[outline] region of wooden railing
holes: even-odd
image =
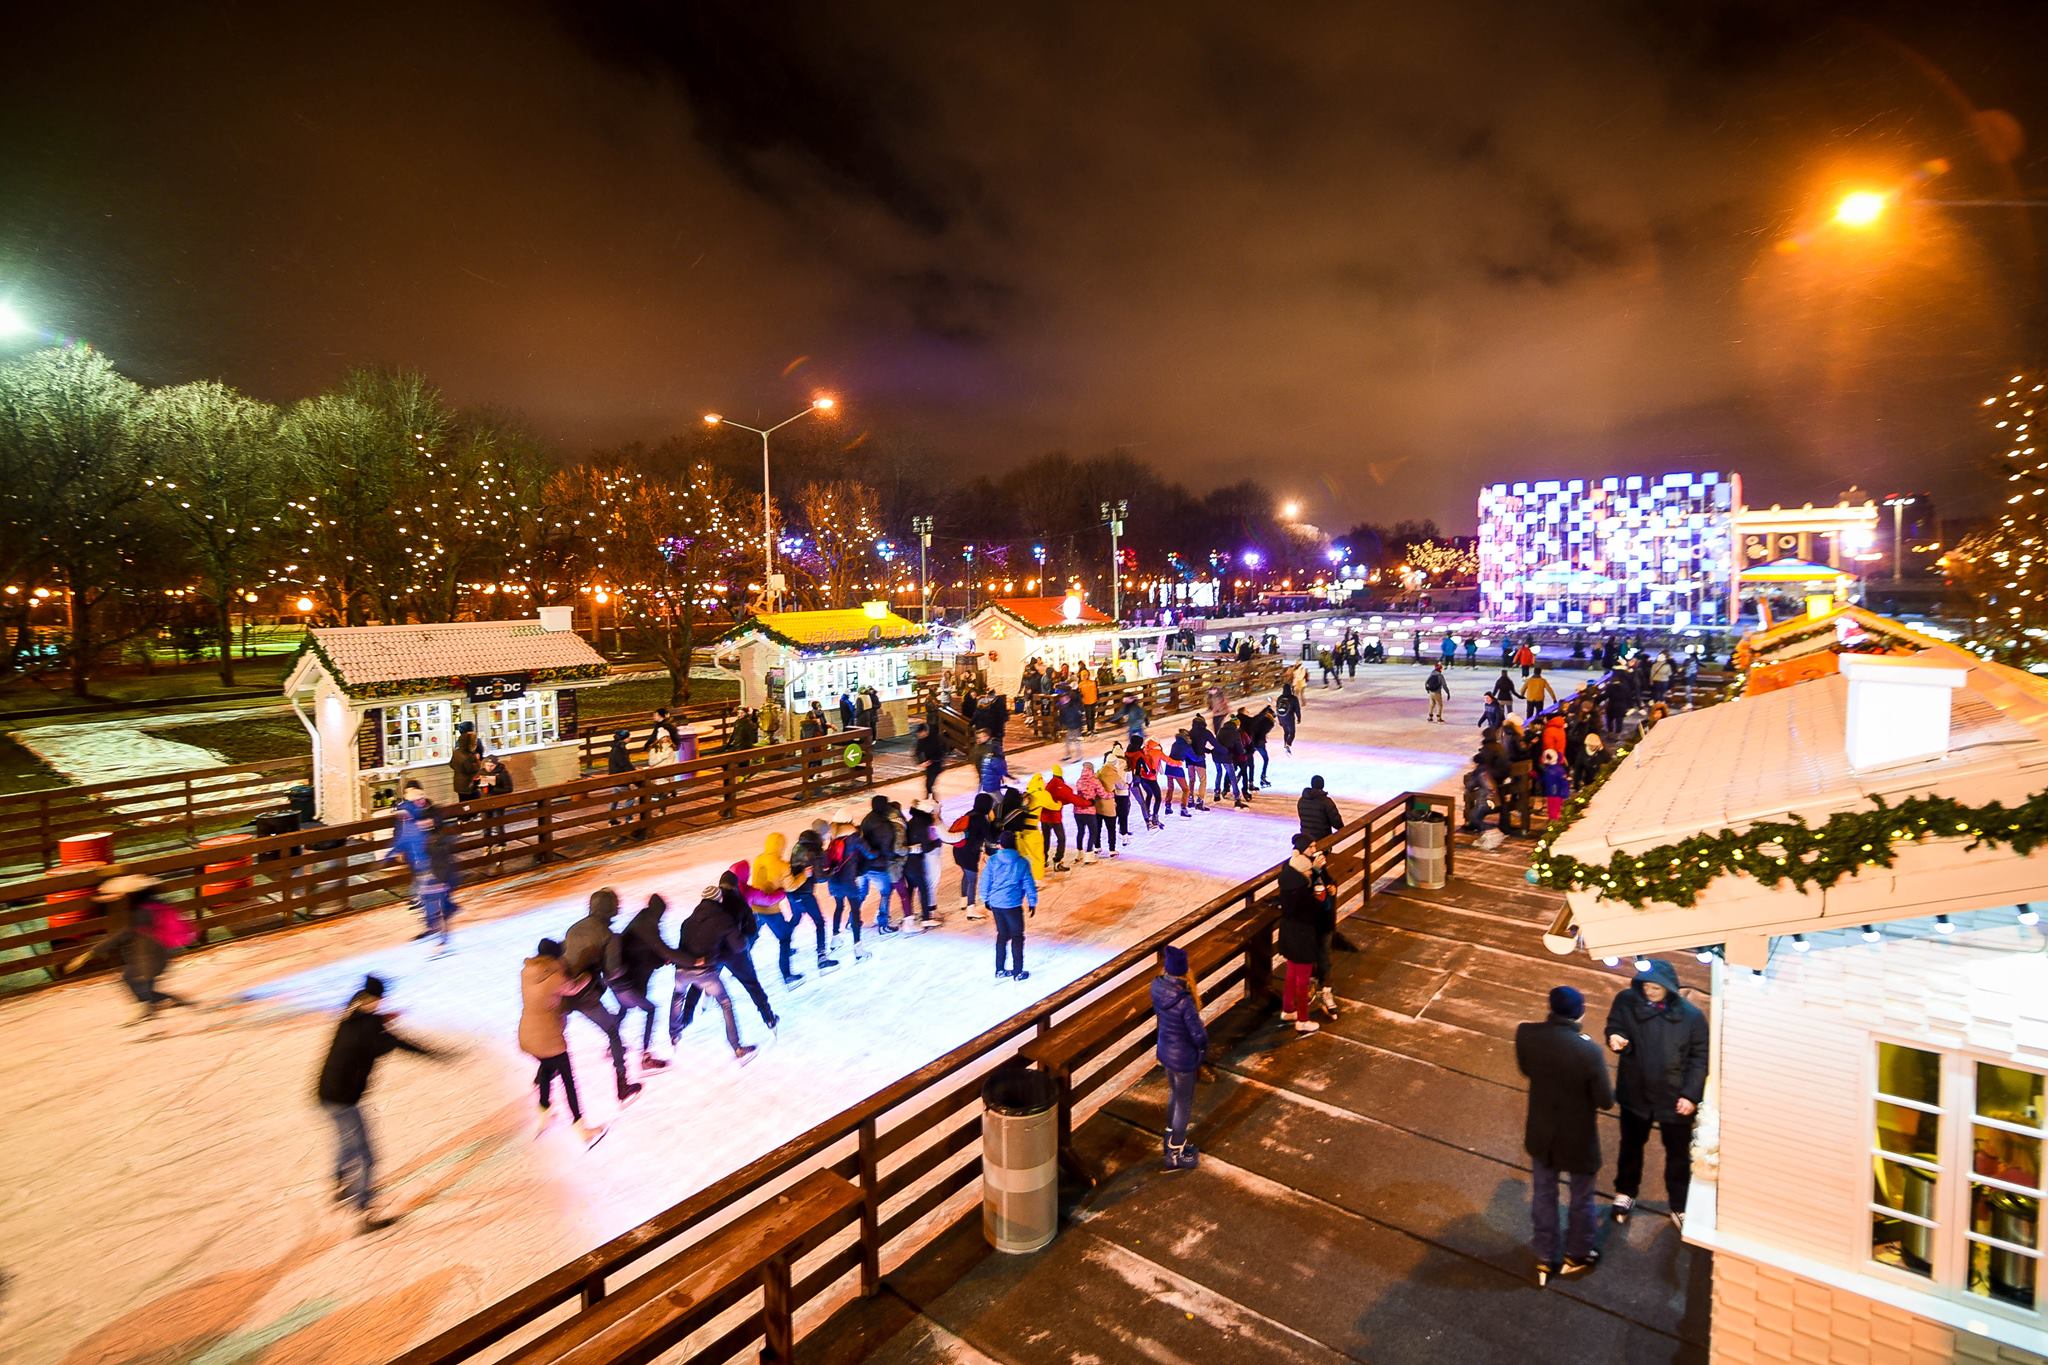
[[[616,775],[603,775],[439,808],[452,824],[458,870],[464,883],[609,848],[813,803],[822,797],[873,785],[873,764],[867,731],[855,731]],[[191,911],[204,943],[223,941],[316,918],[384,905],[407,890],[410,875],[397,865],[386,865],[393,819],[388,814],[371,820],[239,841],[231,845],[159,852],[120,860],[122,869],[159,878],[164,898]],[[0,887],[0,989],[37,985],[44,970],[100,931],[91,900],[65,898],[90,892],[104,874],[103,868],[53,872]],[[75,923],[48,924],[49,916],[82,910],[88,915]]]
[[[614,732],[621,729],[629,732],[629,750],[636,763],[644,760],[644,747],[652,732],[655,712],[647,711],[581,718],[578,725],[582,767],[585,772],[603,771]],[[687,704],[670,710],[672,723],[687,725],[696,732],[699,756],[721,751],[729,746],[733,721],[739,707],[737,700]]]
[[[451,1365],[493,1354],[531,1327],[550,1334],[568,1319],[562,1310],[587,1313],[617,1293],[646,1297],[649,1276],[669,1276],[670,1259],[823,1171],[853,1183],[862,1196],[858,1223],[824,1242],[796,1269],[785,1295],[765,1310],[771,1320],[816,1301],[874,1292],[885,1264],[906,1258],[940,1235],[981,1180],[980,1093],[991,1072],[1028,1062],[1028,1045],[1093,1012],[1112,1026],[1095,1032],[1098,1045],[1069,1069],[1061,1123],[1070,1130],[1079,1101],[1143,1055],[1151,1026],[1149,1005],[1138,1002],[1167,943],[1210,943],[1215,932],[1251,916],[1265,921],[1263,931],[1240,937],[1233,953],[1209,956],[1202,993],[1213,1010],[1264,990],[1278,866],[1223,893],[1066,986],[864,1101],[824,1121],[673,1207],[553,1271],[399,1357],[399,1365]],[[1339,918],[1361,907],[1403,862],[1409,808],[1419,801],[1455,822],[1452,798],[1412,792],[1382,805],[1321,842],[1343,877],[1337,886]],[[726,1362],[748,1352],[765,1337],[760,1293],[736,1277],[682,1321],[665,1320],[666,1341],[692,1340],[688,1353],[663,1358]]]

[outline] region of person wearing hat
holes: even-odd
[[[522,1010],[518,1027],[518,1046],[538,1063],[534,1081],[538,1097],[539,1132],[544,1133],[553,1121],[552,1084],[559,1079],[571,1114],[574,1131],[586,1147],[594,1146],[606,1132],[603,1125],[586,1124],[573,1073],[566,1035],[566,1001],[587,986],[587,976],[571,976],[563,963],[563,945],[554,939],[540,939],[534,955],[523,961],[520,980]],[[651,1029],[652,1010],[649,1006],[647,1018]]]
[[[458,801],[473,800],[478,793],[478,778],[481,766],[482,750],[473,722],[465,721],[460,724],[450,764],[452,786]]]
[[[1198,1164],[1198,1151],[1188,1139],[1196,1079],[1205,1058],[1208,1038],[1186,951],[1170,944],[1161,951],[1161,974],[1151,984],[1150,995],[1157,1023],[1156,1053],[1168,1080],[1168,1101],[1163,1141],[1164,1167],[1169,1171],[1192,1169]]]
[[[152,895],[161,885],[154,877],[121,873],[102,880],[93,897],[105,921],[104,935],[85,952],[64,963],[59,974],[70,975],[94,961],[119,958],[123,983],[142,1011],[131,1023],[140,1024],[152,1019],[164,1005],[187,1006],[193,1002],[159,988],[157,982],[167,966],[171,950],[188,945],[195,936],[187,920]]]
[[[1555,1274],[1571,1275],[1591,1270],[1600,1256],[1594,1245],[1596,1178],[1601,1162],[1597,1112],[1614,1107],[1615,1096],[1600,1045],[1580,1031],[1585,1004],[1581,991],[1563,984],[1549,991],[1547,1019],[1519,1024],[1514,1042],[1518,1069],[1530,1080],[1524,1146],[1532,1161],[1532,1240],[1539,1286]],[[1559,1235],[1559,1183],[1567,1186],[1567,1215],[1562,1247]]]
[[[411,1040],[389,1029],[390,1016],[380,1010],[386,987],[382,978],[369,974],[344,1009],[317,1077],[316,1098],[335,1126],[337,1138],[334,1201],[353,1204],[364,1233],[388,1226],[394,1219],[372,1215],[371,1202],[374,1186],[374,1155],[361,1106],[378,1060],[394,1050],[442,1060],[450,1054]]]

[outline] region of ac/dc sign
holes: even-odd
[[[518,673],[470,677],[465,679],[465,688],[468,702],[475,703],[517,699],[525,695],[530,678],[530,673]]]

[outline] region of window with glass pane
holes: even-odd
[[[491,703],[484,709],[482,730],[484,747],[488,752],[504,752],[534,748],[557,739],[557,714],[555,693],[549,692]]]
[[[2035,1308],[2041,1253],[2040,1206],[2043,1195],[2042,1169],[2044,1126],[2042,1109],[2044,1078],[2040,1073],[1980,1061],[1975,1067],[1975,1097],[1971,1130],[1970,1219],[1965,1235],[1970,1246],[1966,1288],[1974,1295],[2028,1310]]]
[[[1919,1275],[1932,1277],[1938,1217],[1936,1201],[1940,1190],[1941,1054],[1880,1042],[1878,1046],[1877,1085],[1872,1149],[1871,1254],[1874,1261]]]
[[[405,703],[384,708],[385,763],[391,766],[448,761],[452,739],[452,703],[444,701]]]

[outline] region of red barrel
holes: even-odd
[[[220,880],[202,882],[200,890],[203,897],[231,896],[251,889],[254,881],[246,873],[251,864],[250,856],[246,855],[204,864],[204,872],[209,875],[243,873],[240,877],[226,876]],[[224,835],[201,840],[196,846],[201,849],[225,848],[250,842],[249,835]]]
[[[75,871],[89,867],[110,864],[113,858],[114,835],[109,831],[64,837],[58,841],[59,871]],[[62,903],[87,901],[94,893],[94,887],[83,887],[73,890],[51,893],[46,896],[46,903],[53,906]],[[47,917],[51,927],[70,926],[88,918],[88,909],[82,907],[74,910],[54,911]]]

